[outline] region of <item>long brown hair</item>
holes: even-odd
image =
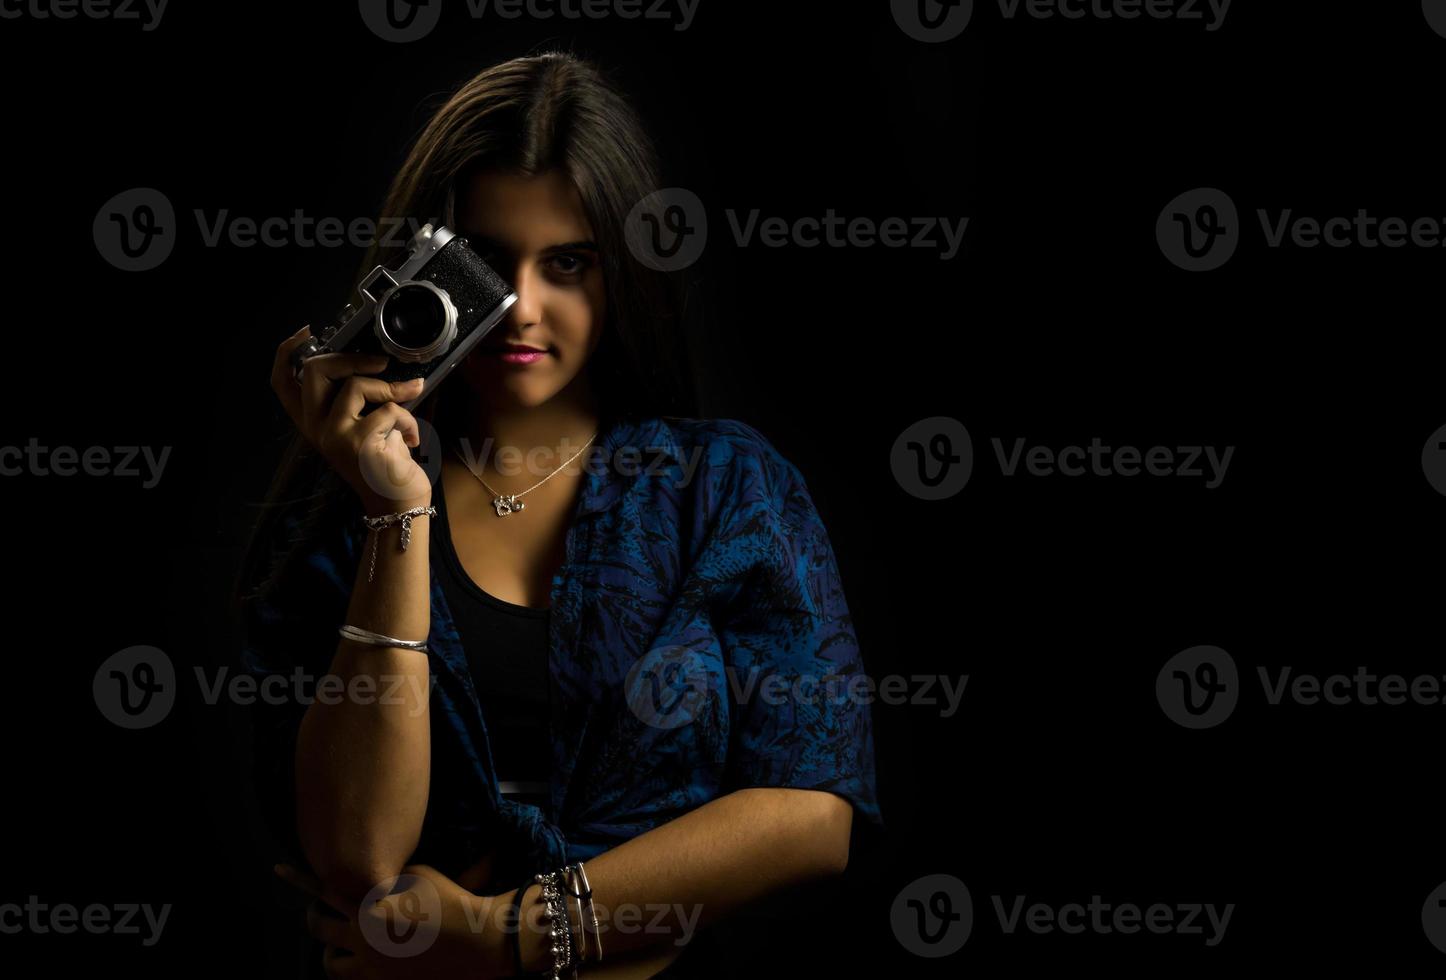
[[[696,403],[683,346],[681,315],[684,306],[681,282],[638,261],[626,245],[625,222],[632,207],[660,187],[660,170],[652,140],[620,88],[596,65],[571,52],[551,51],[498,63],[470,79],[439,108],[421,132],[391,184],[382,206],[378,228],[440,221],[454,229],[458,191],[477,172],[501,170],[528,177],[558,169],[575,184],[597,242],[608,301],[603,336],[585,367],[606,419],[696,414]],[[353,493],[298,432],[290,441],[254,525],[234,584],[233,599],[238,605],[268,592],[282,580],[291,556],[318,534],[324,522],[341,514]],[[360,265],[357,279],[381,262],[393,266],[405,250],[405,242],[379,233]],[[446,384],[419,409],[419,415],[432,421]],[[283,534],[284,516],[303,507],[292,531]]]

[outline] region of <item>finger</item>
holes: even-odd
[[[361,969],[362,965],[360,959],[349,950],[333,946],[327,946],[323,954],[323,967],[326,977],[336,980],[344,980],[361,976]]]
[[[291,362],[291,357],[294,351],[311,336],[309,323],[279,343],[274,357],[272,377],[274,384],[281,381],[289,382],[294,386],[295,378]]]
[[[295,424],[300,426],[302,421],[300,387],[292,367],[291,358],[294,351],[311,336],[309,323],[295,333],[281,342],[275,355],[271,375],[271,386]]]
[[[308,905],[306,916],[307,931],[314,938],[326,944],[346,947],[349,942],[349,921],[346,917],[338,915],[324,902],[317,900]]]
[[[336,389],[335,382],[358,374],[378,372],[386,367],[389,359],[384,355],[336,354],[315,355],[304,362],[301,383],[302,415],[306,433],[313,433],[327,414]]]
[[[281,879],[314,899],[322,899],[322,886],[317,878],[287,863],[279,863],[274,866],[274,871]]]
[[[394,430],[400,432],[406,445],[414,447],[420,443],[420,429],[414,416],[395,402],[387,402],[362,419],[357,431],[359,449],[373,440],[388,438]]]
[[[353,376],[342,385],[328,416],[328,424],[337,427],[361,418],[361,410],[369,403],[398,402],[418,395],[423,387],[423,379],[390,382],[375,378]]]
[[[289,355],[311,335],[310,323],[304,325],[291,335],[280,342],[278,346],[276,358],[278,365],[283,364],[290,370]]]

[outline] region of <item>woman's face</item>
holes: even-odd
[[[593,234],[574,185],[559,172],[529,178],[494,171],[478,175],[462,190],[457,213],[458,230],[481,257],[513,286],[518,298],[507,314],[457,369],[485,404],[503,410],[534,407],[547,402],[572,385],[571,394],[590,395],[583,368],[601,339],[606,305],[604,282]],[[510,344],[544,351],[540,356],[508,356],[499,349]]]

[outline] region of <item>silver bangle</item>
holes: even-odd
[[[587,947],[586,923],[583,904],[575,884],[574,866],[568,865],[560,869],[564,908],[567,914],[569,929],[573,928],[571,908],[575,902],[577,909],[576,945],[573,951],[575,963],[580,965],[587,959]]]
[[[579,933],[580,947],[578,954],[578,963],[586,960],[589,932],[596,952],[593,962],[602,962],[602,954],[599,925],[592,897],[592,892],[582,862],[577,862],[567,866],[566,870],[571,886],[566,892],[577,900],[579,917],[581,921]],[[591,930],[587,929],[589,917],[591,921]]]
[[[427,652],[426,641],[410,641],[387,636],[347,624],[339,627],[339,634],[344,638],[368,645],[386,647],[398,647]]]

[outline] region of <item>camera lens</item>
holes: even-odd
[[[402,360],[428,360],[445,350],[455,333],[456,311],[448,296],[429,281],[414,281],[397,285],[386,294],[377,315],[377,328],[383,347]]]
[[[445,314],[439,298],[427,290],[415,287],[402,286],[394,291],[394,295],[387,299],[384,328],[389,336],[401,347],[415,349],[428,346],[433,343],[445,324]]]

